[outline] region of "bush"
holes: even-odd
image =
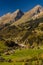
[[[9,48],[18,49],[19,47],[19,45],[13,41],[11,41],[7,40],[5,43],[5,45]]]
[[[14,47],[15,42],[7,40],[5,43],[6,46],[10,47]]]

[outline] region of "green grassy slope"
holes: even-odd
[[[2,54],[2,57],[6,59],[12,59],[13,60],[13,62],[0,62],[1,65],[5,65],[6,64],[6,65],[14,65],[15,64],[15,65],[25,65],[25,64],[27,62],[27,63],[30,63],[31,61],[32,65],[36,65],[34,64],[35,63],[35,61],[39,61],[41,63],[41,61],[43,60],[43,50],[40,49],[39,50],[33,50],[33,49],[31,49],[29,50],[27,49],[26,50],[24,49],[24,50],[16,50],[14,54],[9,55],[9,56],[5,55]],[[36,59],[35,58],[36,58]],[[34,60],[35,59],[35,60]],[[33,63],[34,62],[34,63]]]

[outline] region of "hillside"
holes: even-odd
[[[25,13],[24,13],[20,10],[19,9],[12,13],[8,13],[4,15],[1,17],[0,18],[0,65],[43,65],[43,7],[39,5],[36,6],[32,9],[29,11]]]
[[[38,46],[38,47],[41,47],[43,45],[43,7],[39,5],[38,5],[35,7],[34,8],[24,14],[20,10],[15,11],[14,13],[10,14],[9,13],[5,15],[0,18],[2,19],[3,22],[3,24],[0,24],[0,40],[2,40],[3,41],[4,40],[4,42],[8,40],[11,40],[11,41],[13,40],[14,42],[18,44],[23,44],[23,45],[26,45],[26,47],[31,48],[31,47],[34,48]],[[8,22],[6,20],[11,20],[11,22],[10,21]],[[19,18],[15,20],[14,18],[16,17],[16,18]],[[12,20],[14,20],[14,21],[12,22]],[[11,18],[9,18],[11,16]],[[11,19],[13,19],[11,20]],[[20,19],[18,20],[18,19]],[[14,22],[14,21],[16,21]],[[17,15],[18,14],[18,15]],[[17,21],[16,20],[17,20]],[[6,22],[6,23],[5,23]],[[12,22],[12,23],[11,22]]]
[[[20,19],[16,22],[11,25],[15,25],[13,24],[18,25],[27,21],[31,19],[29,18],[31,18],[36,15],[37,15],[41,12],[43,12],[43,7],[39,5],[36,6],[32,9],[24,14],[21,19]],[[17,24],[17,22],[18,22],[18,23]]]
[[[4,25],[8,23],[10,23],[10,24],[16,21],[21,18],[24,14],[21,10],[17,9],[16,11],[12,13],[8,13],[0,17],[0,24],[4,24]]]

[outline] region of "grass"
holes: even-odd
[[[26,59],[31,59],[32,57],[39,57],[41,53],[43,55],[43,50],[42,49],[37,49],[36,51],[35,49],[23,49],[23,50],[16,50],[15,53],[7,56],[7,55],[4,55],[2,54],[2,57],[4,57],[5,59],[12,59],[14,61],[10,63],[9,62],[0,62],[0,65],[24,65],[24,63],[26,61]],[[34,60],[34,59],[33,60]],[[23,60],[24,60],[24,61]],[[32,62],[33,62],[33,61]],[[34,64],[34,63],[33,64]]]
[[[4,62],[2,62],[4,63],[0,62],[0,65],[22,65],[24,63],[22,62],[12,63]]]
[[[5,60],[12,59],[13,60],[13,62],[0,62],[0,65],[25,65],[26,64],[26,62],[29,59],[30,60],[31,59],[32,60],[32,65],[35,65],[35,62],[34,59],[36,57],[38,60],[40,56],[43,59],[43,49],[22,49],[20,50],[18,49],[18,50],[15,50],[15,52],[13,54],[10,54],[10,55],[5,55],[5,54],[1,53],[1,56],[6,59]],[[6,46],[5,46],[3,41],[0,41],[0,52],[2,49],[6,49]],[[39,62],[42,62],[39,60]],[[32,58],[33,58],[33,61]],[[31,63],[31,62],[29,61]],[[27,63],[27,64],[29,64]],[[9,51],[10,52],[10,51]],[[34,58],[33,57],[34,57]]]
[[[8,55],[7,58],[20,58],[28,56],[32,56],[37,55],[43,52],[43,50],[39,49],[36,50],[32,49],[24,49],[22,50],[16,50],[14,54],[12,56],[12,53],[9,57]],[[7,57],[3,55],[5,58]]]

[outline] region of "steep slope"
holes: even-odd
[[[16,42],[17,41],[19,43],[28,43],[26,44],[30,43],[31,44],[32,43],[33,45],[34,42],[38,44],[40,40],[42,45],[43,41],[43,17],[40,18],[32,20],[34,19],[29,20],[31,21],[26,21],[25,23],[15,26],[16,25],[10,26],[8,26],[8,27],[1,30],[0,33],[0,37],[2,35],[3,38],[8,39],[12,39]],[[4,34],[5,34],[5,35],[4,36]],[[35,37],[35,35],[36,35],[36,36]]]
[[[4,15],[1,17],[0,18],[0,24],[12,23],[16,21],[21,18],[24,14],[21,10],[17,9],[19,10],[16,10],[16,11],[12,13],[8,13]]]
[[[1,17],[0,18],[0,30],[8,26],[21,18],[24,14],[21,10],[17,9],[19,10],[16,10],[16,11],[12,13],[8,13],[4,15]]]
[[[43,8],[42,7],[38,5],[38,6],[35,7],[31,10],[23,15],[20,20],[19,20],[14,23],[14,22],[11,24],[6,26],[2,29],[0,31],[0,39],[3,40],[3,39],[6,40],[12,40],[17,43],[19,44],[23,44],[28,45],[28,43],[30,47],[29,48],[32,46],[32,48],[38,46],[42,46],[43,44]],[[13,14],[15,14],[14,12],[12,15],[12,17],[14,17]],[[36,12],[37,12],[37,13],[36,14]],[[30,15],[30,13],[31,13],[31,14]],[[33,14],[34,14],[34,15],[33,16]],[[11,22],[12,22],[12,21],[11,20]]]
[[[24,16],[16,22],[11,25],[15,25],[13,24],[18,25],[27,21],[31,19],[29,18],[31,18],[36,15],[37,15],[41,12],[43,12],[43,7],[39,5],[36,6],[32,9],[24,14]]]

